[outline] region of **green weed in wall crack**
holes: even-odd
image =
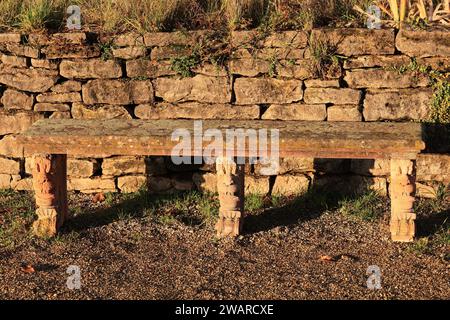
[[[428,76],[430,81],[430,85],[433,90],[433,96],[430,105],[431,109],[429,119],[422,119],[426,121],[439,124],[450,124],[450,72],[442,72],[432,69],[431,66],[419,64],[415,58],[412,58],[410,64],[400,66],[387,68],[387,70],[396,71],[400,74],[408,72],[413,72]]]
[[[327,78],[327,75],[334,73],[335,70],[340,69],[340,60],[347,58],[337,54],[337,46],[323,39],[315,38],[311,35],[309,39],[309,44],[311,56],[311,60],[310,71],[315,77],[323,79]]]
[[[229,33],[221,31],[211,31],[208,32],[198,39],[196,43],[189,52],[190,54],[177,57],[171,59],[171,69],[184,77],[192,77],[194,74],[193,69],[204,64],[212,64],[218,68],[225,65],[229,58],[232,51],[228,41]],[[183,46],[183,50],[187,48]]]
[[[183,77],[192,77],[195,73],[191,70],[200,64],[200,58],[197,53],[193,53],[193,54],[186,56],[177,57],[172,59],[171,62],[171,70],[175,71],[176,72]]]
[[[277,66],[279,62],[277,57],[275,54],[270,58],[269,63],[270,61],[269,67],[269,71],[268,73],[270,77],[275,77],[277,74]]]
[[[450,123],[450,84],[447,78],[447,81],[438,81],[433,85],[434,93],[432,102],[432,106],[431,121],[435,123],[439,123],[448,124]]]
[[[99,44],[100,51],[101,53],[101,58],[104,62],[113,58],[113,52],[114,46],[112,41],[108,42]]]

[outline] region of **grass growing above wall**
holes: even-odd
[[[27,31],[47,29],[60,30],[64,28],[67,16],[66,12],[68,5],[78,5],[81,9],[83,27],[89,29],[100,29],[106,32],[118,32],[128,30],[143,32],[148,31],[169,31],[175,29],[201,29],[228,28],[233,29],[254,28],[262,25],[273,30],[292,29],[309,29],[316,26],[353,24],[359,26],[364,24],[365,17],[353,10],[355,4],[365,9],[372,1],[366,0],[132,0],[22,0],[0,0],[0,28],[5,29],[16,28]]]

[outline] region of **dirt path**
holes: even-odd
[[[247,234],[234,241],[219,241],[215,239],[212,226],[202,227],[188,226],[178,221],[162,224],[149,217],[134,217],[102,225],[90,227],[80,232],[66,230],[64,235],[55,240],[42,240],[32,239],[13,249],[0,250],[0,299],[252,299],[450,299],[450,265],[448,259],[448,246],[439,247],[431,252],[418,252],[417,245],[392,243],[389,239],[388,227],[385,221],[365,222],[343,215],[336,211],[328,211],[318,216],[303,214],[299,222],[290,224],[280,223],[276,226],[276,215],[249,217]],[[374,264],[381,269],[382,290],[368,290],[366,269]],[[71,265],[79,266],[81,271],[81,290],[69,290],[66,285],[67,277],[66,269]],[[30,264],[35,271],[27,273],[23,266]],[[329,256],[333,261],[323,261],[324,256]],[[266,221],[271,221],[273,226],[266,228]]]
[[[368,223],[355,223],[331,214],[289,229],[281,228],[244,237],[234,242],[216,242],[210,230],[194,230],[186,226],[169,227],[140,220],[121,221],[102,227],[93,228],[75,239],[50,243],[37,241],[30,247],[1,255],[2,265],[0,276],[0,298],[14,298],[70,299],[77,298],[91,299],[102,298],[135,299],[343,299],[351,298],[368,299],[450,298],[450,270],[447,263],[435,256],[407,252],[406,245],[389,243],[387,231],[380,233],[379,227]],[[69,265],[77,265],[81,268],[82,288],[78,291],[71,291],[66,288],[66,270]],[[382,272],[382,290],[372,291],[366,288],[366,270],[371,265],[378,265]],[[335,262],[327,262],[318,260],[323,255],[342,256]],[[37,270],[33,273],[24,273],[21,269],[21,264],[30,264]]]

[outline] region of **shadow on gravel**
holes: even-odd
[[[289,226],[317,218],[325,212],[337,209],[344,200],[351,201],[356,199],[369,190],[369,184],[364,178],[355,180],[351,173],[351,159],[322,159],[316,158],[314,161],[314,169],[316,173],[327,173],[325,178],[318,174],[315,179],[315,183],[311,185],[310,189],[306,192],[289,200],[279,207],[267,209],[260,214],[246,217],[246,222],[244,226],[244,231],[248,233],[254,233],[262,231],[266,231],[278,227]],[[374,165],[374,161],[366,161],[365,166],[366,173],[370,176],[370,170]],[[273,188],[274,182],[272,180],[270,190]]]
[[[150,194],[144,190],[133,195],[98,208],[83,208],[83,212],[76,215],[66,223],[61,231],[65,233],[72,232],[80,232],[112,223],[121,220],[133,218],[142,218],[147,216],[170,215],[186,225],[199,226],[204,223],[204,219],[193,212],[197,209],[192,202],[201,201],[211,201],[213,206],[218,206],[217,200],[212,197],[206,199],[198,195],[194,197],[188,193],[179,193],[164,195]],[[319,217],[324,211],[338,208],[341,201],[345,199],[350,200],[357,197],[356,193],[352,196],[348,194],[334,191],[320,187],[315,187],[300,196],[286,199],[278,206],[262,209],[258,213],[246,216],[245,233],[252,233],[269,230],[277,226],[287,226]],[[189,204],[188,198],[193,198]],[[211,218],[215,219],[214,214]]]
[[[135,194],[116,199],[109,204],[108,200],[102,207],[92,208],[84,208],[82,213],[75,215],[63,228],[63,233],[84,231],[125,219],[146,217],[175,219],[184,224],[195,227],[202,226],[207,218],[214,223],[217,215],[217,198],[211,195],[202,195],[198,192],[192,193],[183,192],[164,195],[155,195],[143,190]],[[340,209],[345,202],[353,207],[353,211],[363,211],[365,205],[360,195],[368,193],[368,185],[360,185],[355,189],[350,189],[346,186],[339,183],[335,183],[331,185],[314,186],[308,191],[297,197],[286,198],[276,204],[273,197],[267,196],[264,200],[265,204],[261,209],[246,216],[244,227],[244,233],[249,234],[270,230],[274,228],[290,226],[318,218],[325,212]],[[441,200],[428,200],[419,200],[416,206],[417,220],[417,237],[427,237],[438,233],[444,229],[448,230],[450,223],[450,207]],[[381,197],[377,201],[381,202],[381,208],[376,209],[381,215],[385,214],[389,215],[389,198]],[[199,214],[198,209],[205,205],[215,209],[207,216]]]
[[[445,230],[450,230],[450,208],[438,210],[436,211],[431,208],[423,214],[418,214],[416,222],[417,231],[416,233],[418,238],[425,237],[429,237],[434,235]]]
[[[317,218],[326,211],[338,208],[341,201],[356,198],[356,194],[351,195],[332,191],[323,187],[314,187],[302,195],[290,199],[287,203],[280,207],[270,208],[257,215],[247,216],[244,228],[245,233],[255,233],[272,229],[276,227],[289,226]]]
[[[168,206],[169,203],[182,203],[186,196],[182,193],[162,195],[157,195],[149,193],[143,190],[137,193],[119,200],[105,207],[97,208],[84,209],[82,214],[75,215],[63,228],[62,232],[69,232],[73,231],[80,232],[88,229],[106,225],[121,220],[133,218],[142,218],[149,215],[149,212],[155,212],[159,210],[167,209],[169,214],[175,214],[182,209],[172,206]],[[186,224],[193,225],[201,224],[200,218],[193,216],[188,216],[188,213],[182,216],[178,216],[179,220]]]

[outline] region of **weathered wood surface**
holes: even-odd
[[[278,129],[280,136],[279,142],[280,156],[299,156],[323,158],[397,158],[414,159],[417,154],[426,147],[422,137],[422,126],[417,123],[383,123],[361,122],[313,122],[291,121],[237,121],[209,120],[202,121],[203,131],[213,128],[221,130],[224,137],[227,129],[268,129],[269,151],[270,149],[270,129]],[[63,154],[82,156],[123,155],[171,155],[172,149],[180,142],[171,140],[173,132],[178,129],[185,129],[191,133],[192,141],[194,141],[194,120],[103,120],[45,119],[37,122],[20,137],[27,155],[38,153]],[[205,140],[199,147],[192,143],[191,155],[201,155],[202,150],[211,143]],[[247,152],[249,143],[245,143],[244,150],[235,150],[239,152]],[[245,153],[238,153],[240,157]]]

